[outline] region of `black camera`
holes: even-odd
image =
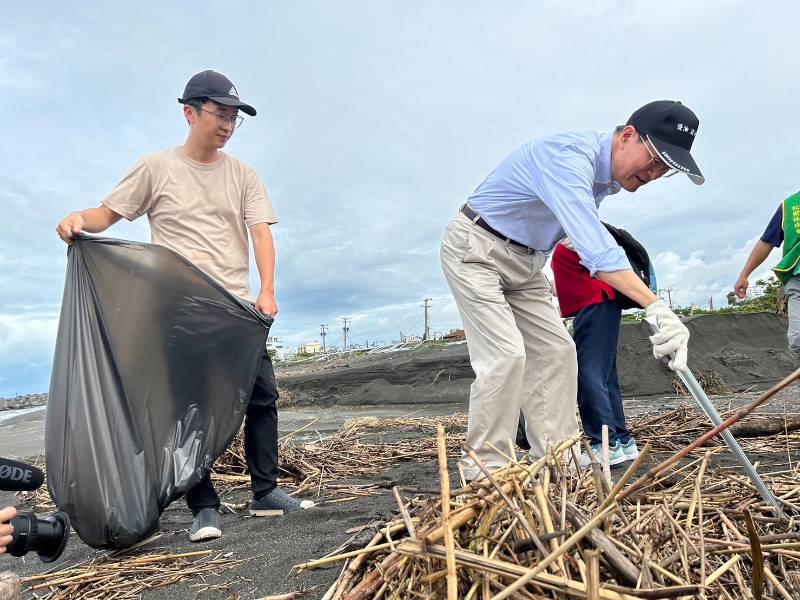
[[[59,511],[42,518],[31,512],[19,513],[9,522],[13,527],[12,541],[7,547],[7,553],[20,558],[33,550],[43,562],[48,563],[55,561],[63,553],[68,541],[70,529],[70,522],[67,514]],[[44,474],[41,470],[29,465],[15,461],[0,458],[0,490],[9,491],[33,491],[39,488],[44,480]]]

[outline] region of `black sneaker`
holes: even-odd
[[[222,534],[220,524],[220,516],[218,511],[213,508],[206,508],[200,510],[195,516],[189,536],[190,541],[195,542],[200,542],[220,538]]]
[[[302,500],[292,497],[287,494],[280,488],[276,488],[271,492],[258,500],[252,500],[250,507],[250,515],[256,517],[281,516],[290,513],[311,508],[315,506],[314,502],[309,500]]]

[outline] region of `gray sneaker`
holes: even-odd
[[[189,536],[190,541],[197,542],[220,538],[222,534],[220,524],[220,516],[218,511],[213,508],[203,508],[195,515],[192,527]]]
[[[259,500],[252,500],[250,507],[250,515],[256,517],[281,516],[290,513],[311,508],[315,506],[314,502],[307,500],[302,500],[292,497],[287,494],[280,488],[275,488],[274,490]]]

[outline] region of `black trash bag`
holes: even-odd
[[[157,245],[82,236],[69,248],[67,272],[48,401],[45,438],[48,489],[58,508],[69,515],[73,527],[84,542],[96,548],[126,548],[154,533],[164,507],[196,484],[224,451],[240,427],[264,351],[271,318],[256,311],[252,305],[233,296],[202,271],[171,250]]]

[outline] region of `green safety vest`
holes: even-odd
[[[782,206],[783,210],[782,227],[784,235],[783,250],[783,258],[772,270],[784,285],[794,276],[800,275],[800,191],[784,200]]]

